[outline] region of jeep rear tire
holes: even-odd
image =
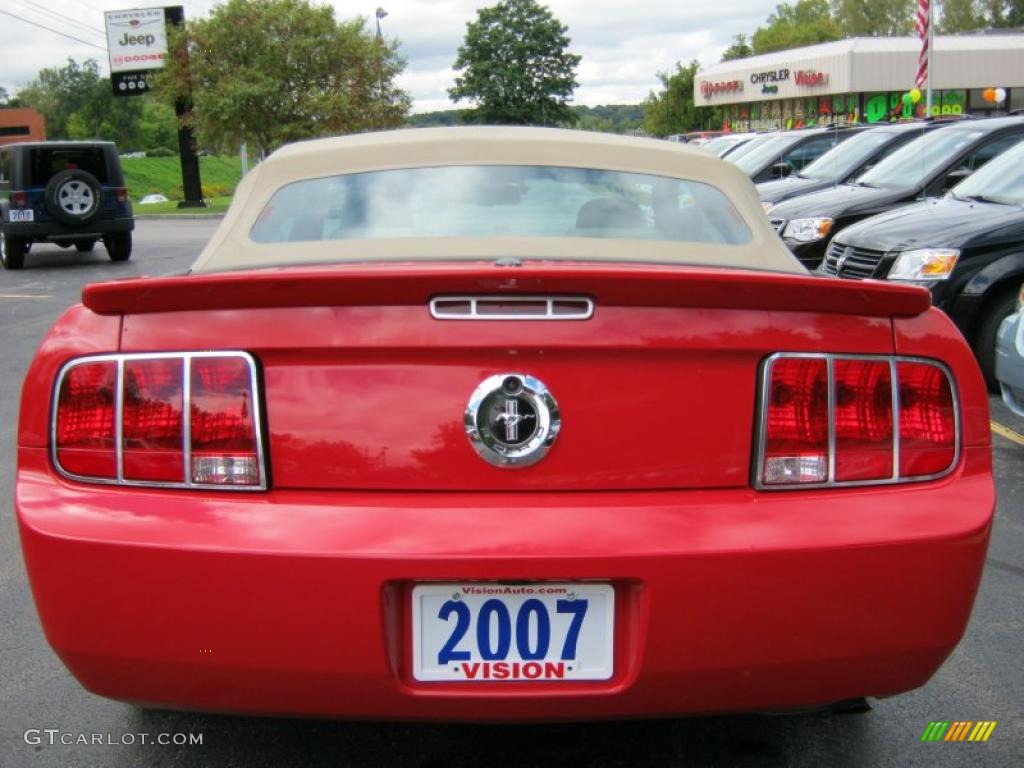
[[[113,234],[104,237],[104,244],[108,253],[110,260],[116,262],[123,262],[130,259],[132,248],[132,237],[130,232]]]
[[[11,270],[17,270],[22,268],[24,264],[24,259],[29,247],[28,241],[17,238],[4,237],[0,229],[0,260],[4,269]]]
[[[45,207],[54,218],[64,224],[71,226],[78,226],[89,222],[98,214],[100,207],[100,184],[93,175],[85,171],[76,169],[61,172],[54,175],[46,186],[45,193]]]

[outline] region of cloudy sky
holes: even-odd
[[[657,84],[656,72],[671,69],[676,61],[687,62],[695,58],[707,65],[715,63],[736,32],[751,33],[772,11],[779,0],[690,0],[684,3],[665,0],[546,0],[547,5],[569,29],[572,51],[582,55],[575,102],[590,105],[640,102]],[[107,61],[102,11],[124,8],[160,6],[140,0],[1,0],[0,12],[0,84],[13,94],[42,68],[61,65],[68,58],[96,58],[106,71]],[[454,82],[451,68],[467,22],[475,18],[477,8],[493,4],[494,0],[333,0],[339,18],[361,15],[371,20],[378,2],[389,12],[381,24],[386,37],[398,37],[408,66],[399,83],[413,95],[415,112],[452,108],[445,91]],[[184,0],[187,18],[205,16],[217,0]],[[78,38],[79,42],[28,22]]]

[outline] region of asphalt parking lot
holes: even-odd
[[[13,492],[16,429],[21,380],[37,345],[60,312],[77,299],[82,285],[92,281],[184,271],[213,231],[213,220],[140,220],[131,262],[111,264],[101,246],[91,256],[49,246],[32,248],[23,271],[0,273],[0,353],[5,375],[0,378],[0,497],[4,512],[0,526],[0,646],[5,657],[0,676],[2,724],[0,766],[246,766],[535,766],[675,766],[688,765],[847,766],[1024,765],[1024,439],[1024,423],[992,397],[993,455],[1000,504],[986,570],[968,633],[949,661],[924,688],[896,698],[873,702],[873,711],[862,715],[792,715],[713,717],[624,723],[494,726],[401,724],[282,720],[145,711],[88,694],[68,674],[44,641],[27,584],[10,500]],[[995,720],[998,724],[987,743],[921,743],[922,733],[932,720]],[[38,745],[27,731],[57,729],[61,734],[102,734],[103,744],[50,745],[44,732]],[[202,745],[142,744],[141,733],[151,742],[160,734],[202,735]]]

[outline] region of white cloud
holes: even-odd
[[[776,0],[691,0],[674,6],[662,0],[547,0],[551,10],[569,29],[570,49],[582,56],[575,99],[576,104],[637,103],[658,87],[657,73],[696,59],[707,65],[715,62],[736,33],[751,33],[773,10]],[[333,0],[338,17],[364,16],[371,25],[379,2],[389,13],[381,22],[385,37],[398,37],[408,66],[399,83],[412,94],[416,112],[452,108],[445,91],[453,84],[452,64],[464,36],[466,23],[476,18],[477,8],[492,4],[492,0],[368,0],[364,3]],[[0,84],[12,93],[35,77],[41,68],[59,66],[68,59],[97,58],[105,72],[107,66],[102,11],[149,5],[138,0],[49,0],[44,6],[34,0],[3,0],[3,10],[94,43],[97,49],[0,14]],[[203,16],[216,0],[184,0],[187,17]],[[51,14],[73,19],[74,25]],[[52,14],[38,11],[39,6],[47,8]]]

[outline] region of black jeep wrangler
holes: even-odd
[[[79,252],[90,252],[97,241],[102,239],[111,261],[127,261],[131,254],[134,219],[116,147],[112,142],[69,141],[65,142],[27,142],[0,147],[0,256],[5,269],[21,269],[32,242],[51,242],[64,247],[75,246]]]

